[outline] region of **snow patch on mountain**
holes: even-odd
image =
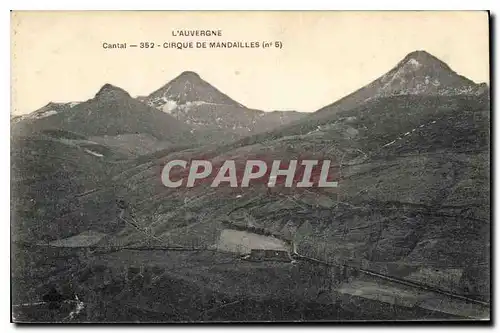
[[[48,104],[41,108],[26,115],[17,116],[11,117],[11,122],[16,123],[23,120],[35,120],[45,118],[50,116],[55,115],[61,112],[64,112],[72,108],[81,103],[82,102],[77,102],[59,103],[49,102]]]
[[[441,95],[445,96],[464,95],[478,95],[484,92],[487,86],[484,84],[476,84],[466,78],[459,75],[452,70],[443,62],[424,51],[417,51],[410,54],[404,59],[393,69],[381,77],[375,85],[377,87],[374,95],[365,100],[367,101],[377,98],[404,95]]]
[[[223,104],[215,103],[203,101],[188,101],[182,104],[178,103],[174,96],[166,95],[158,98],[154,98],[147,101],[148,105],[157,109],[164,112],[171,113],[175,110],[180,111],[190,111],[193,107],[197,106],[206,105],[225,105]]]
[[[164,105],[159,108],[164,112],[170,113],[178,107],[177,102],[173,100],[170,100],[166,99]]]
[[[99,157],[103,157],[104,155],[88,149],[85,149],[84,151],[94,156]]]
[[[194,72],[187,71],[183,73],[152,93],[148,96],[138,97],[138,99],[152,107],[169,114],[192,127],[210,131],[217,137],[233,139],[238,136],[245,135],[254,131],[259,132],[282,124],[298,118],[299,114],[295,112],[284,114],[272,112],[266,113],[262,111],[250,109],[232,99],[204,80]],[[215,134],[215,131],[220,131],[220,134]]]
[[[58,113],[57,111],[53,110],[49,110],[42,112],[35,115],[34,115],[36,119],[38,119],[50,116]]]
[[[399,136],[394,140],[383,145],[382,147],[386,147],[391,145],[397,142],[398,141],[403,139],[419,129],[420,129],[431,126],[431,125],[436,123],[436,120],[433,120],[426,123],[422,124],[421,124],[417,127],[413,128],[412,130],[405,133]]]
[[[422,65],[416,60],[412,58],[407,62],[408,67],[409,66],[411,66],[415,69],[417,69],[421,67]]]

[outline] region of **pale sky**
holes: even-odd
[[[103,84],[110,83],[126,90],[133,96],[149,94],[185,70],[195,71],[204,79],[232,98],[248,107],[264,110],[293,110],[311,112],[333,102],[377,78],[389,70],[408,53],[417,50],[425,50],[449,64],[452,69],[476,82],[489,82],[489,57],[488,14],[484,12],[275,12],[13,12],[12,17],[12,102],[14,114],[29,113],[50,102],[81,101],[92,98]],[[282,41],[283,49],[192,49],[180,50],[159,48],[149,49],[134,48],[107,50],[102,47],[103,42],[136,44],[149,41],[161,44],[166,41],[191,41]],[[172,30],[180,29],[222,29],[222,37],[172,37]]]

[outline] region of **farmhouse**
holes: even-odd
[[[289,262],[293,261],[288,251],[284,250],[261,249],[252,249],[249,255],[245,256],[245,260],[256,261],[272,261]]]

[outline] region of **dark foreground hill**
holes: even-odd
[[[105,232],[117,231],[115,199],[112,194],[105,197],[98,190],[106,185],[111,176],[126,166],[127,161],[126,156],[109,147],[89,140],[81,135],[60,130],[47,130],[40,133],[13,139],[11,145],[11,225],[12,241],[46,243],[55,239],[71,236],[90,229]]]

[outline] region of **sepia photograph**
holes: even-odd
[[[10,321],[17,324],[114,323],[165,323],[360,322],[491,322],[492,181],[491,177],[492,115],[490,97],[490,12],[482,11],[15,11],[10,12],[11,62],[10,155]]]

